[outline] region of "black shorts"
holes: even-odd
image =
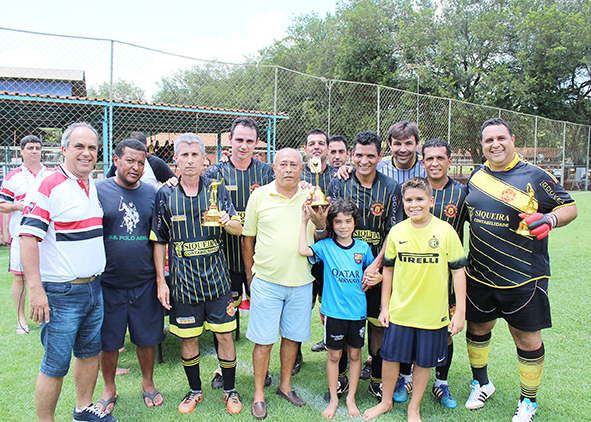
[[[120,289],[102,285],[104,305],[104,318],[101,333],[103,351],[114,351],[123,347],[127,329],[129,326],[130,339],[136,346],[145,347],[155,346],[164,340],[164,309],[158,299],[156,281],[154,280],[136,288]]]
[[[518,287],[507,289],[500,289],[491,287],[475,281],[468,277],[467,283],[466,320],[475,323],[484,323],[492,321],[498,318],[504,318],[509,325],[522,331],[532,332],[551,327],[551,317],[548,293],[548,278],[539,279]]]
[[[380,313],[381,303],[381,283],[372,287],[365,292],[366,296],[367,306],[367,318],[369,323],[378,327],[382,327],[378,319]]]
[[[323,282],[324,262],[320,261],[312,265],[311,273],[314,278],[313,284],[312,299],[312,308],[315,304],[317,297],[319,304],[321,301],[323,286]]]
[[[453,282],[453,278],[450,273],[448,288],[448,296],[449,310],[450,322],[453,317],[455,313],[456,309],[456,299],[454,286]]]
[[[239,272],[229,271],[231,282],[231,288],[234,302],[234,306],[237,307],[241,304],[243,296],[243,292],[245,292],[248,300],[250,297],[250,290],[247,284],[246,273],[244,272]]]
[[[361,320],[346,320],[327,317],[325,318],[324,333],[324,340],[327,348],[333,350],[342,350],[347,345],[353,348],[360,349],[364,346],[365,328],[365,319]]]
[[[392,362],[409,363],[414,363],[420,367],[429,368],[441,366],[445,363],[447,355],[448,328],[444,327],[440,329],[422,329],[397,325],[390,322],[389,327],[385,328],[384,337],[382,342],[381,355],[384,360]]]
[[[187,304],[176,302],[171,298],[170,322],[170,332],[175,335],[181,338],[192,338],[200,336],[204,328],[217,333],[226,333],[234,331],[236,328],[235,309],[231,292],[221,297],[212,300],[191,304]]]

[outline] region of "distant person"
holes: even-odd
[[[27,192],[35,182],[41,180],[49,173],[46,168],[41,162],[42,141],[37,136],[27,135],[20,140],[20,153],[23,160],[22,165],[8,173],[4,179],[0,188],[0,212],[11,215],[9,226],[11,240],[10,247],[9,270],[13,274],[12,295],[17,314],[16,334],[28,334],[29,330],[25,314],[26,294],[26,285],[20,258],[20,245],[18,235],[18,229],[21,219],[25,196]]]
[[[405,182],[402,187],[403,200],[405,212],[409,218],[393,227],[388,236],[384,264],[384,270],[379,321],[385,329],[381,353],[383,358],[383,397],[381,403],[364,412],[364,419],[369,420],[392,409],[393,395],[401,362],[414,363],[414,392],[408,408],[407,421],[421,421],[420,404],[430,376],[430,369],[446,359],[448,330],[452,336],[463,330],[465,321],[466,297],[466,280],[463,268],[467,263],[463,247],[457,234],[451,225],[436,218],[429,212],[434,202],[431,186],[425,178],[415,177]],[[457,308],[451,320],[448,302],[449,270],[453,275],[454,288],[457,293]]]
[[[200,352],[198,339],[205,328],[215,333],[219,344],[217,351],[218,360],[222,370],[224,384],[222,398],[228,413],[233,414],[242,411],[242,404],[235,386],[236,364],[236,353],[231,331],[236,329],[235,309],[232,297],[230,276],[223,249],[223,230],[234,236],[240,236],[242,229],[239,217],[233,206],[228,190],[223,185],[201,175],[205,147],[202,139],[197,134],[185,133],[174,140],[175,160],[179,166],[180,173],[179,184],[173,187],[163,186],[157,193],[150,237],[154,242],[154,258],[156,269],[159,300],[166,309],[170,310],[170,332],[181,339],[181,358],[190,389],[178,406],[178,412],[186,414],[191,413],[204,398],[200,374]],[[204,227],[206,213],[213,204],[219,212],[219,226]],[[170,287],[166,282],[164,272],[167,243],[170,247]]]
[[[204,175],[207,170],[212,164],[211,159],[206,155],[204,155],[203,160],[202,174],[200,175]]]
[[[157,188],[160,186],[160,183],[165,183],[169,181],[176,183],[178,179],[166,163],[166,162],[156,156],[157,155],[148,154],[143,175],[141,179],[144,182],[152,185]],[[145,145],[147,145],[147,137],[141,132],[134,132],[130,135],[130,139],[135,139],[141,142]],[[107,178],[115,176],[116,168],[114,164],[113,164],[105,176]]]
[[[157,188],[140,180],[146,163],[146,146],[136,139],[127,139],[118,143],[114,151],[113,160],[117,169],[115,177],[98,182],[96,186],[104,214],[103,221],[103,234],[106,257],[106,267],[100,278],[103,294],[105,314],[101,332],[102,350],[100,357],[104,386],[103,393],[97,404],[107,413],[111,413],[118,397],[115,379],[120,348],[124,345],[126,333],[129,329],[130,339],[136,346],[136,352],[142,375],[142,395],[148,408],[163,404],[163,397],[154,385],[153,377],[156,348],[164,339],[164,309],[158,299],[153,252],[153,243],[149,240],[152,217]]]
[[[329,138],[328,147],[328,161],[329,165],[338,170],[343,165],[347,164],[349,157],[349,147],[347,139],[341,135],[334,135]]]
[[[505,318],[517,350],[521,393],[513,422],[531,421],[537,410],[537,391],[540,384],[545,354],[541,330],[552,327],[548,291],[550,272],[547,235],[553,228],[567,225],[578,216],[575,202],[553,176],[538,167],[521,160],[515,152],[515,136],[510,125],[501,118],[493,118],[484,122],[480,131],[480,142],[487,161],[473,172],[469,179],[466,203],[470,212],[470,238],[467,293],[467,328],[466,339],[473,376],[470,395],[465,405],[469,409],[480,409],[495,391],[495,386],[488,377],[487,369],[492,330],[498,318]],[[520,234],[519,228],[522,223],[527,225]]]
[[[99,354],[101,350],[101,327],[103,320],[103,296],[98,276],[103,272],[105,265],[102,222],[103,214],[93,179],[89,177],[97,160],[98,135],[95,129],[87,123],[74,123],[66,128],[61,140],[64,163],[44,179],[27,197],[20,228],[21,261],[29,289],[30,319],[41,324],[41,341],[45,350],[35,389],[37,418],[40,422],[53,421],[64,378],[69,370],[72,352],[74,356],[73,371],[76,389],[76,406],[73,412],[73,421],[97,421],[114,422],[118,420],[92,404],[92,398],[98,374]]]

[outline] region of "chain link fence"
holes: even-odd
[[[55,165],[60,159],[59,139],[64,128],[75,121],[85,120],[96,127],[101,137],[98,173],[110,163],[113,145],[135,131],[143,131],[148,137],[151,151],[172,164],[172,144],[178,134],[189,131],[203,134],[211,158],[215,159],[227,145],[227,134],[235,117],[246,115],[257,119],[262,129],[260,149],[270,161],[275,150],[287,146],[301,149],[306,131],[317,126],[333,135],[344,135],[350,140],[361,130],[374,130],[382,136],[387,155],[386,133],[390,125],[401,120],[417,121],[423,141],[436,137],[449,141],[453,149],[456,174],[467,174],[481,162],[482,151],[479,141],[479,128],[487,118],[502,117],[511,124],[516,135],[516,150],[529,161],[553,172],[569,190],[587,187],[589,169],[590,127],[455,100],[422,95],[390,87],[328,79],[304,74],[275,66],[259,65],[255,63],[233,64],[201,60],[116,41],[34,33],[0,28],[0,149],[4,171],[19,164],[18,143],[25,134],[36,134],[44,139],[44,162]]]

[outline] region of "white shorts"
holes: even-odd
[[[11,242],[9,262],[9,271],[14,274],[19,274],[19,275],[23,274],[23,271],[21,263],[20,250],[20,243],[18,237],[12,237]]]

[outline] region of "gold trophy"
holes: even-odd
[[[209,186],[210,196],[210,205],[208,210],[205,215],[203,226],[212,227],[218,227],[222,225],[219,223],[220,213],[217,207],[217,187],[222,184],[222,181],[213,180]]]
[[[535,199],[535,192],[531,184],[529,182],[527,185],[527,193],[529,197],[529,200],[525,211],[526,217],[536,212],[537,212],[537,205]],[[530,236],[530,232],[527,223],[522,219],[515,233],[525,236]]]
[[[314,189],[313,193],[311,193],[311,207],[320,206],[325,206],[329,204],[325,195],[319,186],[319,174],[321,171],[321,160],[318,156],[314,156],[309,159],[309,163],[308,163],[311,173],[316,173],[316,185]]]

